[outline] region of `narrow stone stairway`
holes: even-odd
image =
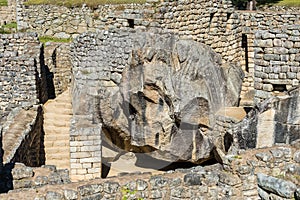
[[[44,105],[44,123],[45,139],[44,137],[45,155],[46,159],[45,164],[50,165],[56,165],[58,169],[70,169],[70,148],[69,141],[70,137],[69,133],[70,129],[70,122],[72,115],[72,109],[71,100],[70,89],[67,89],[66,91],[59,95],[53,100],[48,100]]]

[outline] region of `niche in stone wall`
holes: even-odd
[[[227,13],[227,22],[229,20],[232,13]]]
[[[127,21],[129,25],[130,28],[134,28],[134,19],[127,19]]]
[[[286,92],[287,90],[287,88],[285,84],[272,84],[273,88],[273,92]]]

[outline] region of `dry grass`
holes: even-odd
[[[108,4],[127,4],[131,3],[142,4],[146,2],[146,0],[28,0],[26,3],[26,5],[35,5],[44,4],[55,5],[71,7],[77,7],[82,5],[85,4],[90,7],[95,7],[99,5]]]
[[[295,7],[300,7],[300,0],[284,0],[280,1],[274,5],[282,6]]]

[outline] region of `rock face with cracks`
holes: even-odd
[[[123,150],[141,153],[146,153],[151,157],[171,162],[178,161],[187,161],[195,163],[200,163],[211,158],[211,152],[215,147],[214,143],[215,137],[211,134],[215,121],[214,114],[226,106],[233,106],[237,105],[243,77],[243,73],[238,67],[230,65],[221,66],[221,58],[208,46],[189,40],[180,40],[172,34],[157,34],[141,32],[137,32],[126,35],[129,44],[126,48],[130,48],[128,62],[121,75],[120,80],[116,81],[111,77],[115,85],[108,87],[98,82],[106,82],[109,80],[96,80],[98,86],[98,96],[93,100],[94,104],[90,102],[85,105],[86,114],[90,113],[103,124],[103,129],[108,139],[114,144]],[[73,106],[75,102],[75,112],[80,110],[85,93],[80,91],[77,83],[75,74],[75,81]],[[104,43],[103,38],[97,45],[101,47]],[[99,35],[89,41],[98,41]],[[226,87],[231,82],[234,87]],[[75,63],[74,73],[78,70]],[[75,51],[75,57],[80,54]],[[102,68],[101,64],[95,68]],[[90,90],[85,87],[85,91]]]

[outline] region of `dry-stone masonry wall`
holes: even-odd
[[[12,0],[8,0],[7,6],[0,6],[0,25],[6,24],[8,23],[15,22],[16,20],[16,1]]]
[[[269,30],[280,29],[284,26],[295,25],[300,25],[300,14],[299,10],[291,9],[283,10],[273,12],[269,12],[271,11],[265,12],[259,11],[255,12],[237,11],[239,17],[240,25],[242,32],[243,36],[240,36],[242,41],[242,48],[241,61],[243,66],[246,66],[248,72],[245,78],[241,95],[242,99],[247,99],[247,94],[248,96],[249,92],[252,99],[254,95],[254,89],[256,89],[254,85],[254,80],[256,68],[254,67],[255,63],[255,49],[258,45],[254,43],[255,39],[255,32],[261,30]],[[272,46],[267,48],[271,48],[274,46]],[[245,65],[247,60],[247,66]]]
[[[70,43],[65,43],[47,42],[44,46],[44,51],[45,69],[49,71],[47,78],[48,96],[49,98],[53,98],[58,95],[65,91],[66,91],[66,89],[70,87],[71,81],[72,80],[71,71],[72,66],[71,65],[70,54],[69,56],[70,50]]]
[[[241,94],[241,105],[253,105],[254,87],[254,32],[257,30],[272,28],[279,28],[284,25],[294,25],[300,23],[299,10],[295,9],[276,9],[272,11],[259,11],[255,12],[235,11],[231,1],[209,1],[205,0],[189,1],[166,1],[160,2],[148,2],[144,4],[108,5],[102,5],[94,9],[84,6],[80,8],[67,8],[48,5],[32,6],[24,6],[22,2],[18,2],[17,12],[19,29],[25,29],[34,30],[40,34],[58,37],[74,37],[81,33],[88,31],[94,32],[99,29],[109,29],[126,27],[147,29],[153,27],[166,29],[176,33],[183,38],[189,38],[206,44],[212,47],[216,52],[221,54],[223,61],[235,62],[241,66],[246,73]]]
[[[199,166],[187,169],[178,169],[155,175],[136,173],[108,179],[97,179],[87,182],[83,182],[64,184],[69,182],[67,172],[62,170],[57,172],[53,166],[45,166],[42,168],[30,168],[17,164],[12,173],[14,185],[20,190],[11,191],[7,194],[0,195],[0,199],[7,199],[16,198],[21,196],[28,199],[56,199],[60,200],[67,199],[168,199],[255,199],[298,199],[300,190],[300,181],[299,177],[300,171],[300,152],[297,146],[276,146],[265,150],[260,149],[243,152],[238,155],[228,155],[224,160],[224,165],[217,164],[204,167]],[[46,187],[40,187],[44,185],[49,185]]]
[[[150,23],[146,21],[152,20],[154,11],[151,4],[135,4],[113,5],[99,5],[97,9],[92,9],[84,5],[80,8],[72,8],[50,5],[42,5],[26,6],[20,1],[18,1],[17,8],[17,17],[18,29],[21,30],[27,29],[36,31],[39,35],[45,35],[63,38],[75,37],[84,32],[90,31],[94,32],[99,29],[106,29],[112,27],[116,28],[142,25],[147,27]]]
[[[299,71],[300,67],[299,65],[300,61],[300,25],[292,25],[290,26],[286,26],[279,29],[272,29],[255,32],[255,38],[254,42],[255,48],[255,55],[254,59],[255,63],[255,86],[256,92],[255,96],[258,100],[265,99],[273,95],[277,95],[289,89],[294,86],[299,86],[300,75]]]
[[[101,175],[101,128],[96,125],[100,123],[100,119],[97,119],[97,102],[99,102],[99,97],[103,96],[101,88],[106,87],[116,87],[120,83],[122,71],[128,63],[132,44],[132,39],[128,31],[102,31],[98,34],[89,33],[80,35],[72,45],[71,50],[72,57],[74,82],[73,87],[73,116],[71,128],[71,140],[70,144],[71,160],[71,179],[88,179],[102,176]]]
[[[6,115],[14,108],[34,105],[38,103],[40,98],[46,95],[40,90],[41,78],[41,70],[39,65],[40,53],[40,49],[41,47],[36,34],[28,33],[17,33],[19,34],[0,35],[0,91],[1,95],[0,100],[0,106],[1,118]]]
[[[12,162],[19,162],[23,163],[27,166],[40,166],[45,163],[44,141],[43,120],[42,109],[40,106],[36,106],[31,110],[34,110],[33,120],[28,124],[26,124],[26,129],[22,131],[21,135],[18,135],[17,131],[20,131],[16,128],[12,127],[9,131],[15,131],[14,135],[20,136],[15,140],[15,150],[11,152],[13,157],[10,161],[6,160],[7,163]],[[15,125],[20,123],[21,118],[16,118],[14,124]],[[27,115],[23,115],[23,117],[27,117]],[[5,135],[4,138],[5,139]]]

